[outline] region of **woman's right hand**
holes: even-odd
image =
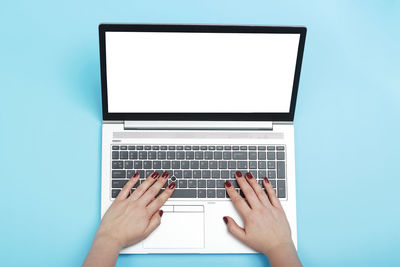
[[[290,227],[283,209],[279,201],[271,184],[266,177],[263,181],[265,192],[250,173],[246,173],[246,179],[241,172],[236,172],[236,179],[247,200],[241,197],[229,181],[225,182],[225,187],[235,207],[238,211],[242,218],[244,223],[244,228],[240,227],[231,217],[227,216],[223,218],[228,227],[228,231],[238,239],[255,250],[264,253],[269,259],[272,266],[302,266],[292,241]]]

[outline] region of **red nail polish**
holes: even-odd
[[[140,174],[138,172],[134,174],[134,178],[136,178],[140,176]]]
[[[168,172],[164,172],[162,175],[163,179],[164,178],[168,177],[169,173]]]
[[[242,177],[242,173],[239,171],[237,171],[236,174],[237,177]]]
[[[159,215],[161,218],[163,214],[163,210],[159,210]]]
[[[223,217],[223,219],[226,225],[228,222],[228,218],[227,217]]]
[[[175,183],[172,183],[168,185],[169,190],[170,189],[174,189],[175,187]]]
[[[267,177],[265,177],[264,180],[266,183],[269,183],[269,181]]]
[[[252,179],[253,177],[253,175],[249,172],[247,172],[246,176],[248,179]]]
[[[155,172],[150,176],[155,179],[159,176],[158,172]]]
[[[225,184],[226,187],[231,187],[231,183],[228,181],[226,181]]]

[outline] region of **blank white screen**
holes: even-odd
[[[216,112],[266,112],[289,113],[300,34],[246,33],[180,33],[146,32],[106,32],[106,63],[108,95],[108,109],[109,113],[174,112]]]

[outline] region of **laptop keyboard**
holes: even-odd
[[[261,186],[264,177],[268,177],[279,198],[286,198],[286,152],[285,145],[167,145],[116,145],[111,145],[111,170],[112,182],[111,197],[115,198],[126,183],[136,172],[140,173],[140,181],[135,186],[132,191],[152,173],[156,170],[160,175],[165,171],[169,172],[170,177],[164,188],[170,183],[175,182],[176,188],[171,198],[194,198],[221,199],[228,198],[224,185],[225,181],[229,180],[239,193],[244,197],[235,179],[235,171],[241,171],[244,176],[247,172],[251,173]]]

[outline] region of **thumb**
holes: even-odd
[[[235,220],[228,216],[224,216],[223,219],[227,226],[229,232],[238,239],[242,241],[246,240],[245,239],[245,230],[236,223]]]
[[[150,221],[147,227],[144,232],[144,234],[146,237],[152,232],[159,226],[161,222],[161,218],[163,214],[163,211],[161,210],[159,210],[155,212],[150,219]]]

